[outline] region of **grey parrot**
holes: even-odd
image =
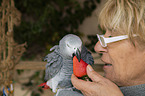
[[[91,54],[87,49],[85,46],[83,46],[81,39],[77,36],[73,34],[69,34],[65,36],[59,41],[59,45],[56,45],[49,50],[54,52],[49,53],[44,59],[46,61],[47,61],[45,73],[45,77],[44,80],[46,81],[46,85],[50,87],[55,94],[56,92],[56,90],[59,89],[63,89],[72,88],[73,86],[71,82],[71,76],[73,73],[73,57],[74,55],[77,56],[78,60],[82,59],[82,60],[91,65],[95,63],[94,62],[93,58]]]

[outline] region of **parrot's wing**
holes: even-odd
[[[56,45],[54,46],[49,50],[54,52],[49,53],[48,55],[44,57],[44,61],[50,62],[50,60],[51,62],[53,58],[54,61],[57,60],[57,56],[59,53],[59,47],[60,46]],[[51,63],[47,64],[47,67],[49,64],[53,64]],[[54,50],[55,51],[53,51],[53,50]],[[56,57],[55,58],[55,56],[56,56]]]
[[[51,50],[54,50],[54,51],[47,55],[47,56],[43,59],[48,61],[47,62],[45,72],[45,76],[44,80],[47,81],[52,78],[58,73],[61,68],[63,64],[62,62],[62,58],[59,54],[59,49],[58,45],[57,45],[53,47],[53,49],[51,47]]]
[[[82,46],[81,56],[82,60],[83,60],[87,63],[91,65],[95,64],[94,63],[94,60],[91,54],[85,46]]]

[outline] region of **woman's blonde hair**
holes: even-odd
[[[108,0],[105,5],[101,12],[100,11],[99,19],[99,23],[102,29],[107,30],[107,29],[110,30],[114,31],[119,32],[122,34],[126,34],[128,35],[130,40],[133,42],[133,36],[131,35],[135,34],[138,35],[139,39],[139,40],[136,41],[140,41],[145,44],[145,0]]]

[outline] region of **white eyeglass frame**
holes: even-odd
[[[128,38],[128,35],[114,36],[116,37],[105,38],[104,35],[102,35],[96,34],[99,40],[102,47],[107,47],[107,44],[110,43],[118,41],[123,40]],[[133,37],[137,36],[138,35],[134,34]]]

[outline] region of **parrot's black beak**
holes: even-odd
[[[73,58],[75,55],[80,63],[81,57],[81,53],[79,49],[77,47],[76,53],[73,54]]]

